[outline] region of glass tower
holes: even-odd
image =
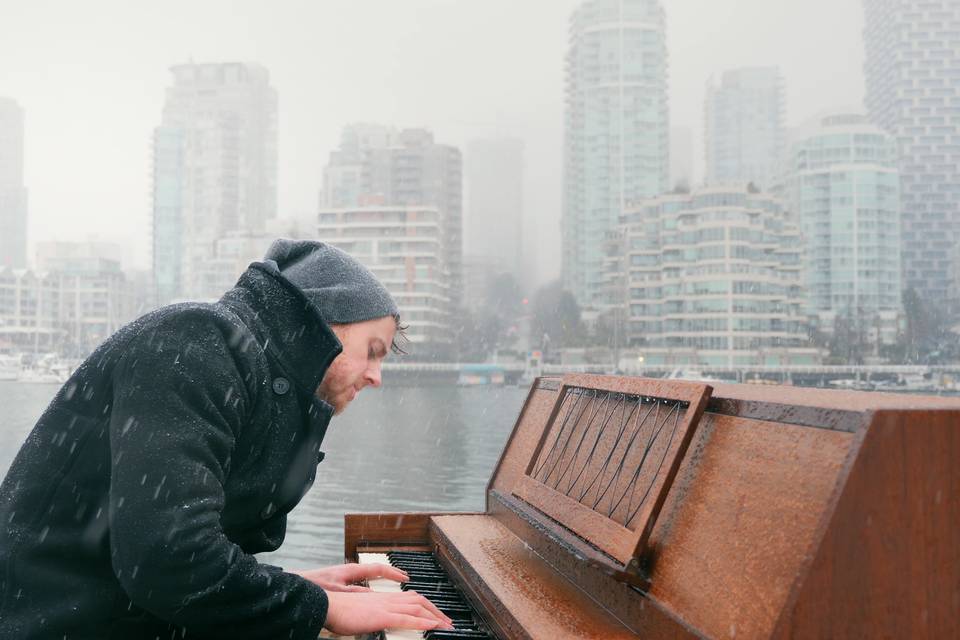
[[[587,0],[572,14],[569,27],[569,43],[566,59],[566,91],[562,233],[562,282],[582,306],[600,304],[603,288],[605,244],[608,233],[615,229],[627,206],[666,191],[669,178],[669,132],[665,14],[658,0]]]
[[[753,183],[766,191],[772,186],[777,175],[784,144],[784,110],[783,83],[777,68],[744,68],[724,72],[719,86],[708,86],[705,104],[705,139],[707,183]]]
[[[958,289],[960,262],[960,118],[960,3],[955,0],[864,0],[865,20],[864,36],[865,48],[866,107],[873,122],[894,136],[899,148],[902,195],[902,262],[904,286],[914,288],[924,300],[945,310],[958,308]]]
[[[890,344],[896,339],[897,319],[901,307],[900,226],[900,199],[896,141],[860,114],[835,114],[816,119],[799,130],[796,140],[790,145],[787,183],[792,213],[797,216],[803,233],[805,252],[805,283],[808,295],[807,311],[823,331],[831,333],[837,320],[845,318],[851,326],[864,327],[881,334],[872,338]]]
[[[167,89],[161,124],[153,132],[153,235],[157,284],[160,304],[165,304],[176,298],[201,298],[209,295],[202,287],[202,272],[214,257],[217,241],[234,231],[262,232],[268,219],[275,218],[277,211],[277,93],[270,84],[269,71],[255,64],[235,63],[180,64],[171,68],[175,82]]]

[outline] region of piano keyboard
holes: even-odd
[[[406,572],[410,578],[409,582],[403,584],[387,579],[368,579],[368,585],[372,590],[380,592],[394,592],[412,590],[424,596],[453,621],[454,630],[429,630],[425,632],[414,630],[385,630],[383,634],[384,640],[454,640],[458,639],[483,640],[494,640],[478,622],[473,609],[449,580],[447,575],[431,553],[412,551],[392,551],[385,553],[358,553],[359,564],[381,563],[389,564]]]

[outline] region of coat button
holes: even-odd
[[[275,512],[276,508],[273,502],[269,502],[261,511],[260,514],[261,518],[265,520],[270,518]]]
[[[272,385],[273,390],[276,394],[280,395],[284,395],[289,391],[290,387],[290,383],[286,378],[282,377],[278,377],[273,380]]]

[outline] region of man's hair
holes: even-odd
[[[403,347],[410,341],[405,332],[409,326],[401,323],[399,314],[394,315],[396,331],[390,348],[393,353],[399,355],[407,355],[407,353]]]

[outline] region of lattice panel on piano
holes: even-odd
[[[682,417],[689,407],[689,402],[640,396],[573,386],[567,391],[547,441],[531,476],[555,490],[628,528],[632,525],[644,504],[651,498],[651,492],[680,426]]]
[[[527,470],[513,493],[626,565],[641,551],[708,397],[710,388],[696,383],[594,376],[567,376],[563,385],[553,412]]]

